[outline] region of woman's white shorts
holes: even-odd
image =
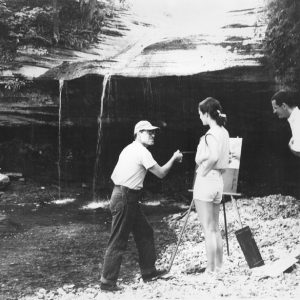
[[[202,176],[198,173],[197,172],[193,190],[193,199],[198,200],[216,203],[220,203],[222,200],[223,186],[224,188],[223,179],[221,173],[219,170],[211,170],[206,176]]]

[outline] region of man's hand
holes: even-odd
[[[159,164],[155,164],[153,167],[149,168],[149,171],[159,178],[164,178],[169,172],[171,168],[175,161],[182,162],[182,159],[183,155],[178,149],[172,156],[168,162],[165,165],[161,166],[157,165]]]
[[[179,151],[181,150],[176,150],[178,151],[174,152],[173,156],[175,160],[181,163],[182,162],[183,154]]]

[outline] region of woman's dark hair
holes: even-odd
[[[223,126],[226,124],[227,118],[225,114],[223,113],[221,104],[220,103],[217,99],[210,97],[207,98],[200,102],[198,107],[199,109],[203,114],[208,113],[212,119],[214,119],[219,126]]]

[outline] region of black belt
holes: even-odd
[[[131,189],[125,186],[121,185],[115,185],[115,187],[119,188],[124,191],[128,193],[130,193],[134,194],[139,195],[142,193],[142,189],[137,190]]]

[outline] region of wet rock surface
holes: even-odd
[[[82,207],[87,207],[86,190],[76,189],[76,202],[68,202],[64,205],[58,205],[47,201],[46,189],[30,184],[7,191],[1,198],[1,211],[22,225],[22,230],[15,232],[1,233],[1,259],[0,299],[20,299],[25,300],[48,299],[197,299],[217,299],[221,298],[236,299],[247,299],[251,298],[264,299],[276,298],[285,299],[296,299],[299,295],[299,281],[300,277],[299,260],[292,268],[276,277],[257,277],[253,269],[249,269],[242,251],[234,233],[239,227],[230,201],[226,205],[230,256],[226,252],[226,246],[224,237],[224,267],[222,272],[211,279],[201,272],[206,262],[203,236],[196,213],[192,211],[172,268],[169,274],[163,278],[145,284],[140,277],[136,249],[131,238],[122,265],[119,283],[123,290],[115,293],[101,291],[99,278],[110,227],[110,216],[107,208],[108,202],[102,199],[103,205],[91,210],[83,210]],[[271,195],[263,197],[237,199],[240,214],[244,226],[249,225],[266,266],[300,248],[299,200],[290,196]],[[151,199],[147,199],[144,208],[154,228],[158,258],[157,267],[167,267],[185,218],[179,218],[189,206],[163,201],[159,204],[163,197],[151,195]],[[222,231],[224,233],[223,211],[220,216]],[[64,197],[73,198],[66,191]],[[40,198],[46,204],[40,207]],[[177,213],[174,208],[177,204]],[[24,202],[23,206],[17,205]]]

